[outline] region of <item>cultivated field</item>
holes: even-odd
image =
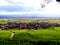
[[[35,30],[36,29],[11,29],[5,30],[7,29],[2,30],[1,28],[0,33],[0,44],[3,45],[60,45],[60,26],[52,28],[39,28]],[[33,22],[44,22],[55,23],[59,23],[60,25],[60,20],[52,20],[54,21],[50,20],[33,20],[25,21],[23,22],[23,20],[19,21],[21,20],[16,21],[19,22],[17,23],[21,22],[23,23],[26,22],[24,23],[28,23],[32,21]],[[7,23],[9,20],[3,20],[5,21],[0,21],[0,24],[7,24]],[[10,37],[13,31],[14,33],[12,40]],[[12,22],[13,22],[17,20],[13,20]],[[10,20],[10,21],[11,21],[11,20]]]

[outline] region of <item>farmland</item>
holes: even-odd
[[[16,28],[11,29],[9,28],[9,29],[6,29],[5,28],[3,30],[2,29],[0,29],[0,43],[1,45],[39,45],[40,44],[40,45],[60,45],[60,25],[59,26],[54,25],[54,28],[49,27],[49,28],[43,27],[42,28],[37,28],[36,30],[35,27],[33,29],[32,28],[30,29],[27,28],[26,30],[24,27],[23,29],[16,29]],[[39,22],[40,23],[40,22],[50,22],[46,24],[49,26],[48,24],[52,23],[52,24],[55,24],[57,23],[60,24],[60,20],[53,20],[53,21],[52,20],[49,20],[49,21],[46,20],[32,20],[32,21],[34,21],[34,22]],[[8,23],[8,20],[0,21],[0,24],[4,25]],[[24,23],[23,20],[20,21],[18,20],[18,22],[21,22],[25,24],[29,23],[29,22],[31,22],[31,20],[30,20],[28,22],[26,20],[24,20]],[[10,39],[10,35],[12,34],[12,32],[14,32],[14,36],[12,40]],[[15,20],[11,21],[14,22]],[[33,22],[32,24],[34,24]],[[44,23],[45,25],[46,23]],[[3,22],[3,23],[2,22]],[[41,23],[42,24],[42,23]],[[40,25],[40,24],[39,24]],[[46,25],[45,26],[46,26]]]
[[[23,45],[25,44],[26,45],[28,44],[29,45],[39,44],[40,42],[38,41],[41,41],[41,43],[45,42],[47,42],[47,44],[55,44],[59,43],[60,45],[60,30],[56,30],[58,29],[57,26],[54,30],[50,29],[44,29],[32,30],[25,30],[27,29],[21,30],[11,30],[16,33],[15,34],[13,40],[9,40],[11,39],[9,38],[11,33],[9,30],[0,30],[0,42],[3,42],[0,44],[4,44],[8,45],[9,43],[11,44],[18,45],[16,44],[20,45],[18,44]],[[60,28],[60,27],[59,26],[59,28]],[[28,33],[29,33],[29,34],[28,35]],[[42,42],[42,41],[43,41],[44,42]],[[33,42],[34,42],[34,43],[33,44]]]

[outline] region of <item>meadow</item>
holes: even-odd
[[[21,30],[17,29],[11,29],[7,30],[3,29],[5,30],[0,30],[0,44],[3,45],[60,45],[60,27],[54,27],[54,29],[52,28],[48,28],[44,29],[42,28],[34,30],[36,29],[19,29]],[[14,32],[14,36],[12,40],[10,39],[10,35],[11,35],[13,31]],[[6,24],[8,22],[4,21],[0,21],[0,24]],[[60,23],[57,21],[55,22],[51,21],[53,22],[49,21],[52,23]],[[1,23],[4,22],[6,23]],[[35,21],[34,20],[34,22],[35,22]],[[40,22],[41,22],[41,21],[40,20]],[[12,31],[12,32],[11,32],[11,31]]]

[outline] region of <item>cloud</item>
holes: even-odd
[[[19,17],[17,16],[24,17],[60,17],[60,13],[53,12],[55,13],[46,11],[41,11],[29,12],[4,12],[6,11],[2,12],[1,11],[0,15],[5,16],[3,15],[10,16],[14,16]]]
[[[3,0],[0,0],[0,5],[7,5],[8,3]]]
[[[2,5],[6,6],[4,5],[21,5],[21,3],[17,4],[13,4],[11,0],[0,0],[0,7]]]
[[[4,6],[0,6],[0,11],[12,12],[17,12],[18,11],[22,12],[27,11],[34,11],[34,9],[30,7],[21,6],[15,5],[14,6],[10,5],[6,5]]]
[[[0,0],[0,11],[4,11],[11,12],[24,11],[35,11],[40,9],[41,11],[40,6],[41,5],[37,3],[37,0]],[[38,0],[38,1],[39,1],[40,0]]]
[[[42,9],[41,8],[37,8],[37,6],[39,6],[40,5],[40,2],[42,3],[40,0],[5,0],[8,3],[13,5],[8,5],[7,6],[5,5],[5,6],[0,6],[0,10],[2,10],[0,11],[1,13],[0,14],[5,14],[5,15],[12,15],[12,14],[39,14],[40,15],[40,14],[48,14],[49,15],[51,14],[51,15],[54,15],[54,14],[60,14],[60,4],[57,3],[55,0],[51,1],[49,4],[47,4],[47,6],[44,8]],[[22,5],[16,5],[21,3]],[[17,3],[20,2],[20,3]],[[35,8],[34,8],[35,7]],[[40,9],[40,10],[39,9]],[[2,11],[2,12],[1,12]]]
[[[15,15],[20,14],[39,14],[37,15],[45,14],[45,17],[47,13],[47,16],[51,16],[54,15],[52,16],[56,15],[55,16],[60,14],[60,4],[58,3],[54,0],[53,0],[48,4],[47,4],[45,8],[41,8],[41,5],[39,4],[43,3],[43,0],[0,0],[0,16],[1,14],[6,15],[10,15],[14,14],[12,15],[17,14]]]
[[[58,15],[60,14],[60,12],[56,12],[55,10],[53,11],[43,10],[45,11],[37,11],[25,12],[10,12],[2,11],[0,14],[6,15],[10,15],[14,14],[12,15],[17,14],[15,15],[20,14],[40,14],[38,15],[42,14],[46,14],[47,16],[50,15],[55,15],[53,14]]]
[[[40,4],[41,4],[43,0],[1,0],[3,1],[0,0],[0,5],[16,5],[23,6],[21,5],[25,6],[32,7],[35,9],[40,9]]]

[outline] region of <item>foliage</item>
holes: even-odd
[[[28,44],[29,45],[40,44],[38,43],[42,44],[46,44],[44,43],[51,45],[49,44],[53,44],[60,43],[60,32],[58,28],[56,26],[53,31],[53,29],[45,29],[31,30],[26,29],[20,30],[11,30],[16,33],[15,34],[13,40],[10,40],[9,37],[11,33],[10,30],[0,30],[0,42],[4,43],[5,45],[5,43],[7,44],[11,43],[12,44],[18,45],[17,44],[19,45],[20,43],[21,45]],[[59,28],[60,28],[60,27],[59,26]]]

